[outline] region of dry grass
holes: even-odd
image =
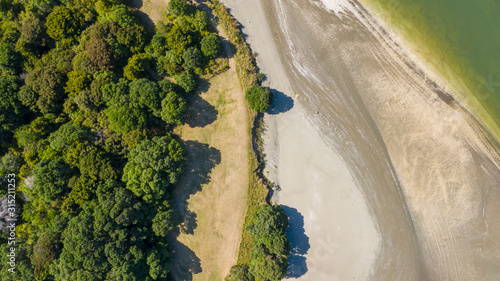
[[[187,124],[177,129],[176,133],[187,143],[187,148],[191,157],[188,172],[182,180],[174,193],[174,200],[186,200],[187,204],[180,210],[188,216],[191,212],[196,214],[196,227],[191,231],[189,224],[185,226],[186,230],[178,236],[177,240],[188,248],[192,250],[199,261],[201,272],[193,275],[193,280],[222,280],[236,260],[246,208],[247,194],[249,183],[249,154],[250,140],[248,124],[248,112],[235,70],[231,69],[209,81],[210,85],[206,91],[201,93],[192,103],[191,117]],[[173,272],[176,279],[183,280],[189,279],[190,268],[186,268],[184,260],[180,258],[174,262]]]
[[[175,206],[184,218],[183,231],[172,246],[176,254],[172,270],[175,280],[223,280],[233,264],[249,264],[253,239],[244,229],[251,215],[265,200],[268,190],[255,173],[258,166],[258,161],[251,144],[252,127],[256,114],[250,113],[244,98],[244,90],[258,82],[258,72],[254,58],[239,29],[238,24],[223,5],[217,1],[213,1],[213,10],[218,20],[218,24],[235,48],[234,58],[229,63],[231,69],[209,80],[205,90],[193,102],[190,109],[191,117],[187,124],[175,131],[185,141],[188,152],[191,157],[187,172],[174,192],[174,200],[181,200]],[[169,0],[132,0],[134,5],[141,11],[145,22],[156,24],[163,17]]]
[[[234,57],[236,62],[236,66],[241,85],[245,90],[259,82],[258,77],[258,71],[254,57],[241,32],[240,31],[238,22],[234,19],[225,6],[217,0],[212,0],[209,5],[217,19],[219,25],[227,36],[230,42],[235,46],[236,50]]]
[[[138,8],[140,12],[141,19],[148,25],[155,24],[161,19],[163,15],[167,10],[167,5],[170,0],[132,0],[131,2],[132,6]],[[150,26],[150,28],[154,28],[154,26]]]

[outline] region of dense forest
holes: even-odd
[[[186,108],[201,76],[220,69],[216,60],[223,46],[206,13],[181,0],[170,0],[169,13],[157,26],[154,32],[148,30],[135,9],[125,0],[0,0],[1,25],[0,30],[0,157],[1,195],[6,199],[8,175],[15,175],[17,212],[15,250],[15,275],[8,271],[9,254],[8,233],[1,231],[0,280],[167,280],[172,255],[165,238],[178,223],[170,206],[169,194],[182,173],[187,161],[182,142],[171,133],[174,127],[184,123]],[[2,228],[8,213],[2,212]]]

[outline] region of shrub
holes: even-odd
[[[254,85],[248,89],[245,94],[245,98],[249,104],[250,108],[259,112],[264,112],[268,110],[271,105],[273,101],[273,94],[269,88],[256,85]]]
[[[190,69],[197,68],[202,66],[204,62],[204,58],[203,55],[198,48],[194,47],[187,48],[184,52],[182,57],[184,61],[184,68],[188,70]]]
[[[186,14],[188,12],[189,8],[189,7],[186,0],[170,0],[168,4],[168,8],[169,10],[172,14],[177,16]]]
[[[197,85],[196,77],[192,74],[185,74],[178,76],[178,77],[176,81],[179,86],[184,89],[185,92],[187,93],[191,92],[195,90]]]
[[[222,49],[222,43],[219,37],[215,34],[210,34],[210,35],[203,37],[201,41],[201,50],[205,56],[209,58],[214,58],[218,56]]]
[[[230,270],[229,275],[225,276],[225,281],[253,281],[255,280],[251,274],[249,272],[248,266],[244,265],[234,265]]]

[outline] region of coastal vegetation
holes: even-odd
[[[271,105],[273,101],[273,94],[268,87],[263,87],[258,85],[254,85],[248,89],[245,94],[245,98],[249,104],[250,108],[254,110],[262,113],[267,111]]]
[[[85,1],[23,1],[3,2],[0,6],[0,97],[1,175],[15,174],[17,187],[16,258],[16,274],[6,271],[9,249],[6,232],[2,232],[0,243],[2,247],[0,280],[167,280],[173,255],[165,238],[179,223],[171,207],[171,193],[189,161],[181,140],[171,132],[186,121],[186,109],[200,80],[199,75],[214,74],[217,57],[221,52],[221,43],[205,13],[186,1],[170,1],[170,12],[154,32],[147,29],[135,10],[124,1],[89,0]],[[2,183],[2,195],[6,193],[6,184]]]
[[[16,275],[6,270],[9,250],[6,233],[2,232],[0,239],[2,250],[0,280],[168,280],[173,259],[171,247],[166,238],[181,222],[172,209],[172,193],[190,162],[189,149],[176,133],[189,120],[189,112],[200,84],[228,68],[221,56],[223,45],[206,12],[186,0],[171,0],[168,6],[169,14],[165,15],[153,31],[148,28],[136,9],[128,5],[128,1],[114,0],[70,1],[14,1],[0,5],[0,139],[0,175],[15,174],[17,186],[16,259]],[[260,164],[249,144],[249,180],[245,222],[249,230],[244,230],[238,256],[248,261],[248,275],[277,281],[285,276],[289,246],[282,223],[273,233],[262,232],[262,217],[284,216],[281,207],[266,205],[267,187],[255,172]],[[259,85],[263,76],[258,73],[254,57],[239,30],[238,25],[222,5],[216,1],[209,4],[235,48],[236,71],[243,90],[256,94],[248,105],[260,112],[266,111],[272,101],[272,93]],[[249,137],[257,114],[252,111],[248,121]],[[1,196],[6,194],[6,185],[2,184]],[[279,245],[272,242],[277,236]]]
[[[245,91],[245,98],[253,111],[250,119],[254,146],[250,153],[250,179],[248,192],[247,207],[243,231],[238,254],[237,264],[233,266],[225,279],[226,281],[247,280],[281,280],[286,277],[288,266],[288,256],[290,249],[290,243],[285,233],[288,226],[288,218],[283,209],[278,205],[269,205],[266,199],[270,187],[268,181],[262,176],[261,149],[260,135],[263,127],[262,115],[258,114],[268,110],[273,101],[273,95],[269,88],[261,86],[263,75],[258,72],[254,56],[245,41],[237,23],[221,2],[217,0],[212,0],[210,5],[214,12],[219,24],[235,48],[235,60],[241,84]]]

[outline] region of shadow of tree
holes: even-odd
[[[177,239],[181,232],[185,234],[193,234],[197,226],[197,214],[189,210],[188,201],[191,196],[202,190],[203,185],[207,184],[210,180],[211,170],[221,162],[221,154],[219,150],[206,144],[195,141],[185,141],[184,145],[188,155],[188,162],[186,170],[172,192],[172,207],[176,215],[180,221],[180,225],[179,229],[173,231],[169,237],[169,242],[173,251],[173,261],[171,272],[173,280],[193,280],[193,275],[202,272],[200,260],[192,250]]]
[[[310,248],[309,239],[305,233],[304,224],[304,217],[297,209],[283,205],[281,205],[285,212],[289,218],[289,226],[286,233],[290,241],[291,247],[289,258],[289,264],[287,276],[290,278],[298,278],[304,275],[308,270],[305,256]]]
[[[215,107],[198,95],[197,95],[192,102],[187,112],[188,117],[186,122],[191,128],[198,127],[204,127],[211,124],[217,120],[218,112]]]
[[[294,100],[288,96],[284,94],[284,93],[277,90],[271,89],[273,93],[273,102],[271,106],[268,110],[267,113],[273,115],[275,115],[286,112],[293,108],[294,104]]]
[[[186,122],[191,128],[198,127],[204,127],[211,124],[217,120],[218,112],[216,108],[200,96],[201,93],[207,92],[210,87],[210,83],[207,81],[202,81],[198,92],[193,96],[191,98],[190,104],[187,110],[187,118]]]
[[[221,162],[221,155],[219,150],[206,144],[200,143],[196,141],[186,141],[184,145],[188,154],[188,164],[184,173],[179,182],[174,189],[172,194],[173,200],[173,208],[177,216],[179,216],[181,220],[181,230],[187,234],[192,234],[197,225],[196,220],[196,214],[189,210],[188,205],[188,200],[190,196],[200,191],[204,185],[210,181],[210,173],[213,168]]]
[[[139,17],[141,21],[147,28],[149,32],[153,32],[154,34],[155,28],[155,24],[147,14],[139,10],[143,5],[143,1],[141,0],[131,0],[130,3],[131,6],[138,9],[137,10],[136,12]]]
[[[200,260],[192,250],[188,247],[179,241],[175,241],[171,246],[172,251],[174,256],[174,262],[172,268],[170,272],[171,278],[168,280],[184,280],[188,281],[193,280],[193,275],[197,274],[202,272],[202,269]]]

